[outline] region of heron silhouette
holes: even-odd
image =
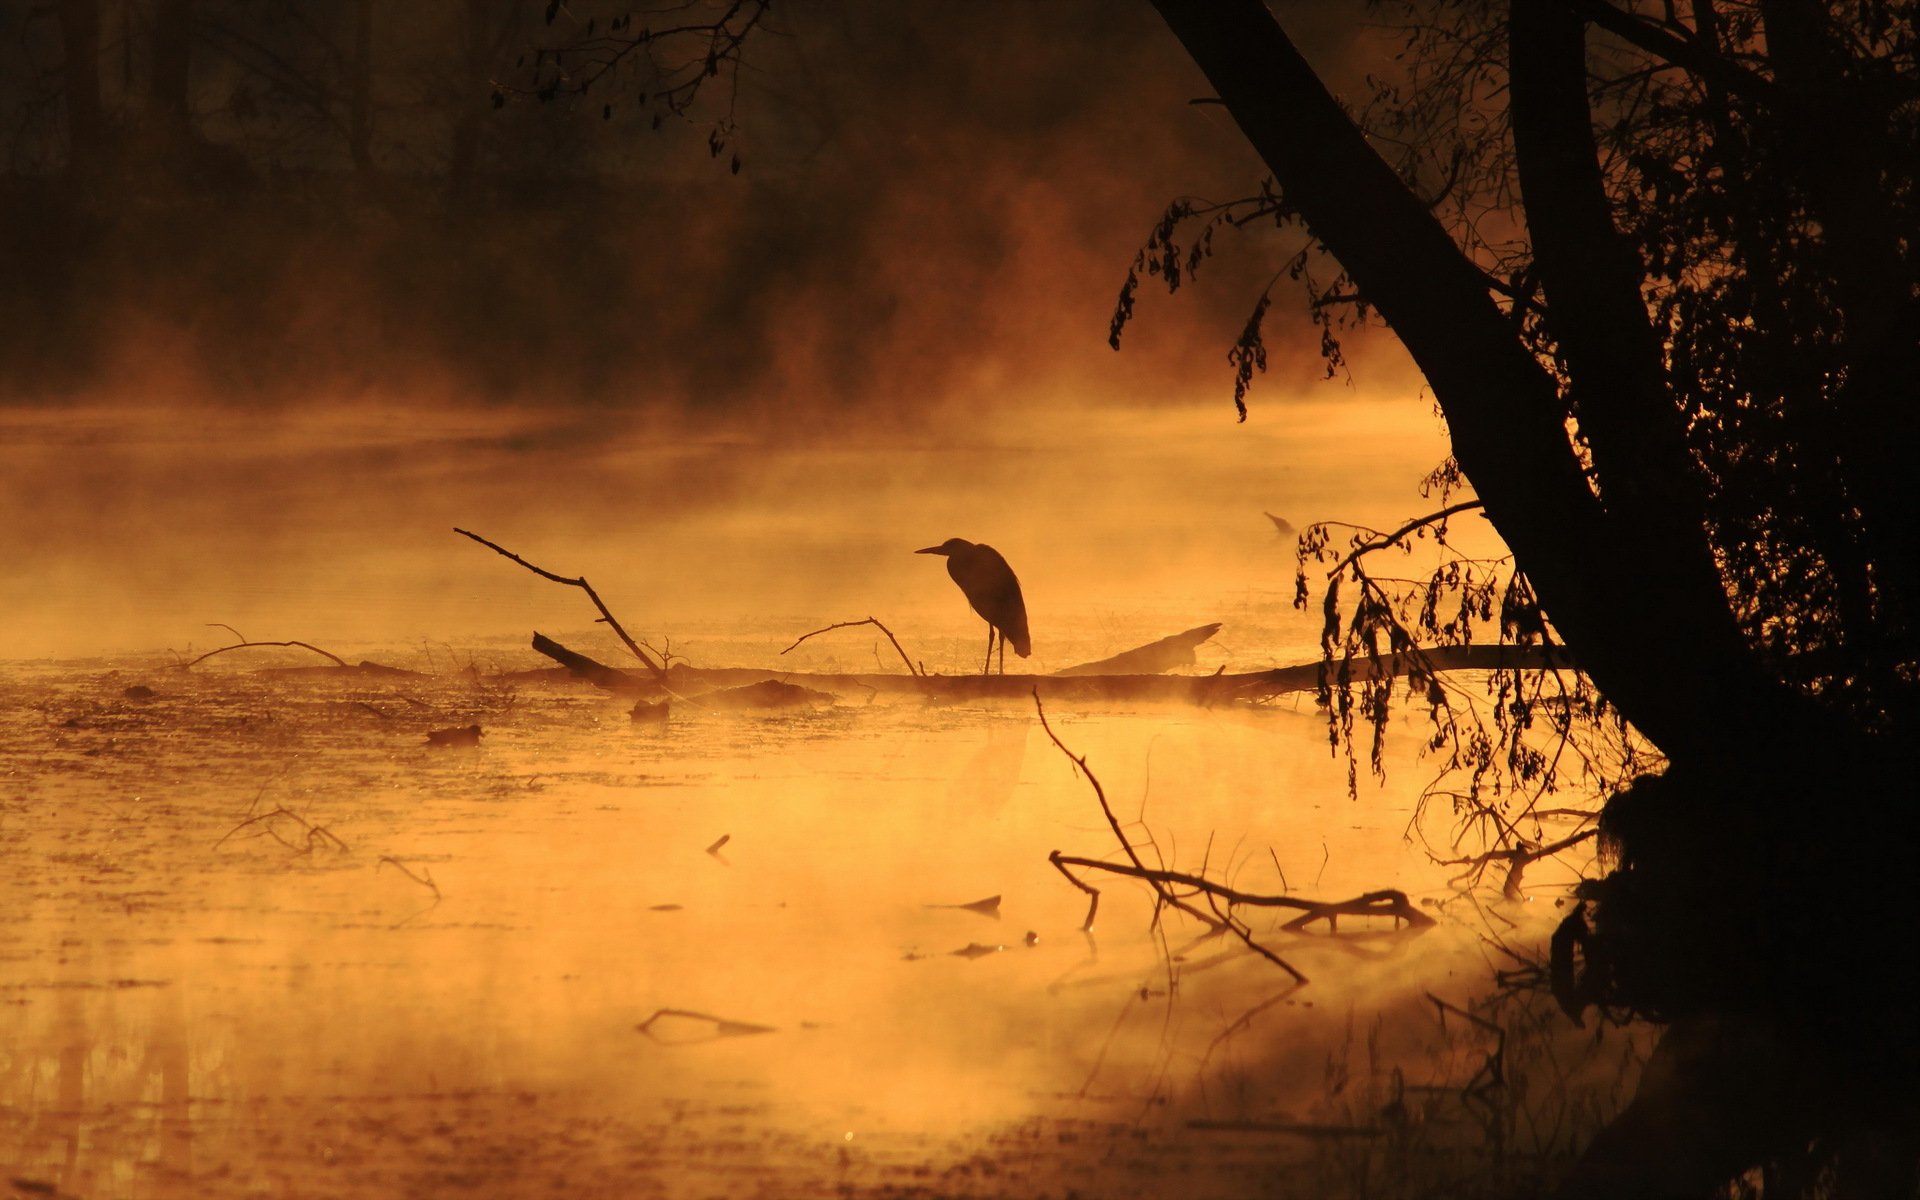
[[[947,573],[960,588],[972,607],[990,626],[983,675],[991,671],[996,634],[1000,642],[1000,670],[1004,675],[1004,653],[1009,640],[1020,657],[1030,656],[1031,648],[1025,605],[1018,579],[1002,555],[991,546],[953,537],[939,545],[914,551],[920,554],[933,554],[947,557]]]

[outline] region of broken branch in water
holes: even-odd
[[[674,1045],[695,1040],[711,1040],[728,1037],[746,1036],[776,1032],[775,1027],[730,1020],[702,1012],[672,1008],[660,1008],[635,1027],[636,1031],[657,1041],[672,1041]],[[664,1039],[653,1027],[664,1018],[672,1018],[706,1023],[711,1026],[711,1032],[704,1039]]]
[[[1415,907],[1403,891],[1385,888],[1339,902],[1316,901],[1292,896],[1245,892],[1192,873],[1147,866],[1138,855],[1108,803],[1103,789],[1088,767],[1084,757],[1074,755],[1051,729],[1036,689],[1034,699],[1040,722],[1052,742],[1090,782],[1102,811],[1129,862],[1121,863],[1051,852],[1048,860],[1075,886],[1090,896],[1090,906],[1082,931],[1090,931],[1101,893],[1068,868],[1102,871],[1144,881],[1152,888],[1157,902],[1194,916],[1215,932],[1230,931],[1248,947],[1304,984],[1308,977],[1253,938],[1251,929],[1233,914],[1233,906],[1298,909],[1302,913],[1281,927],[1288,932],[1303,932],[1310,923],[1324,919],[1334,933],[1340,916],[1387,917],[1414,930],[1435,926],[1435,920]],[[1211,912],[1203,912],[1186,901],[1186,896],[1205,896]]]
[[[1060,854],[1057,850],[1049,858],[1058,867],[1081,867],[1139,879],[1158,885],[1176,885],[1233,905],[1298,909],[1301,914],[1282,927],[1289,932],[1299,932],[1314,921],[1324,920],[1336,931],[1339,916],[1388,917],[1418,929],[1436,925],[1435,919],[1418,909],[1399,889],[1381,889],[1339,902],[1316,901],[1294,896],[1245,892],[1192,873]]]
[[[186,670],[214,656],[238,649],[264,647],[290,647],[306,649],[329,659],[337,665],[344,668],[350,665],[332,653],[304,641],[265,641],[255,642],[242,640],[233,644],[215,649],[185,663],[180,664],[178,669]]]
[[[542,577],[554,582],[579,588],[584,591],[600,613],[601,617],[633,654],[662,682],[667,674],[664,665],[644,650],[624,629],[584,577],[566,577],[537,566],[499,545],[477,534],[455,527],[454,532],[477,542]]]
[[[885,625],[872,616],[862,620],[838,622],[802,635],[779,653],[783,656],[812,637],[838,629],[870,624],[876,627],[885,634],[901,657],[911,674],[920,675],[924,674],[907,655],[897,639]]]
[[[1131,864],[1131,870],[1124,865],[1069,857],[1054,851],[1048,860],[1079,888],[1090,896],[1090,906],[1082,931],[1090,931],[1099,901],[1099,891],[1073,875],[1066,867],[1073,865],[1109,869],[1146,881],[1153,890],[1157,903],[1188,914],[1207,926],[1211,932],[1231,931],[1249,947],[1301,982],[1306,982],[1306,976],[1284,960],[1256,942],[1243,924],[1221,914],[1203,912],[1173,890],[1174,873],[1146,867],[1112,810],[1102,787],[1088,766],[1085,757],[1074,755],[1055,734],[1047,720],[1039,694],[1036,688],[1033,697],[1039,719],[1050,740],[1088,781],[1111,829]]]
[[[1509,900],[1521,900],[1521,877],[1526,867],[1541,859],[1550,857],[1597,836],[1598,827],[1590,827],[1551,843],[1537,846],[1527,844],[1495,850],[1469,857],[1437,861],[1438,865],[1466,867],[1464,871],[1451,882],[1466,880],[1474,884],[1491,864],[1503,861],[1509,865],[1502,886],[1502,896]]]
[[[416,873],[399,859],[389,855],[381,857],[376,864],[376,874],[382,866],[391,865],[398,871],[414,882],[429,889],[437,902],[441,899],[441,893],[431,875],[430,869],[423,867],[420,873]]]
[[[345,842],[323,826],[312,823],[291,810],[280,807],[271,811],[246,818],[220,838],[213,846],[217,849],[232,837],[248,827],[257,825],[281,844],[301,854],[311,854],[316,848],[329,845],[339,852],[351,852]],[[304,845],[287,839],[274,827],[274,821],[281,818],[292,820],[300,826],[306,835]]]

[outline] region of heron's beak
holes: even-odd
[[[920,554],[944,554],[943,546],[935,546],[917,550],[913,553]]]

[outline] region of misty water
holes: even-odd
[[[678,707],[666,725],[634,724],[626,701],[579,682],[528,678],[532,627],[613,663],[621,653],[583,599],[449,533],[456,519],[565,574],[585,571],[622,617],[702,666],[904,671],[870,627],[782,647],[826,622],[881,615],[931,671],[976,670],[982,629],[919,545],[991,525],[1028,583],[1039,671],[1102,656],[1208,620],[1225,623],[1189,671],[1240,670],[1312,660],[1315,621],[1291,606],[1291,558],[1260,511],[1347,507],[1384,522],[1414,501],[1330,489],[1353,462],[1306,454],[1290,496],[1224,506],[1240,470],[1130,482],[1100,508],[1051,481],[1018,514],[977,509],[1031,466],[985,472],[969,447],[857,456],[801,448],[740,463],[703,445],[624,445],[593,459],[536,514],[513,507],[528,481],[462,482],[471,445],[412,458],[395,492],[342,490],[296,454],[238,440],[126,451],[138,497],[99,499],[102,527],[62,541],[37,581],[14,581],[24,632],[0,679],[0,863],[12,897],[0,929],[0,1167],[22,1193],[94,1197],[488,1195],[1161,1195],[1343,1194],[1398,1180],[1515,1169],[1563,1154],[1627,1095],[1638,1059],[1634,1040],[1574,1030],[1534,992],[1488,1007],[1496,976],[1536,954],[1581,863],[1541,863],[1518,902],[1456,882],[1445,803],[1417,826],[1425,714],[1415,705],[1395,719],[1382,781],[1361,768],[1356,796],[1310,695],[1240,706],[1050,704],[1053,730],[1094,769],[1132,838],[1167,864],[1254,890],[1339,899],[1376,888],[1402,888],[1440,923],[1421,934],[1350,921],[1336,938],[1252,925],[1309,983],[1185,919],[1155,917],[1144,887],[1112,878],[1089,936],[1086,898],[1047,863],[1049,851],[1111,858],[1117,849],[1090,787],[1042,730],[1031,700],[946,704],[857,692],[808,710],[756,715]],[[275,671],[323,661],[299,649],[235,651],[183,671],[178,664],[232,637],[212,621],[422,673],[389,677]],[[219,526],[180,534],[215,499],[183,486],[212,457],[263,503],[221,497]],[[99,440],[48,439],[13,460],[47,474],[98,457]],[[175,651],[74,652],[168,622],[181,633]],[[665,503],[658,479],[671,461],[713,485],[702,502]],[[655,505],[644,518],[620,506],[616,479],[641,462]],[[110,538],[105,517],[143,505],[160,542]],[[480,724],[477,747],[429,746],[428,730]],[[1390,478],[1402,494],[1420,456],[1402,449]]]

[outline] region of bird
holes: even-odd
[[[991,546],[955,537],[938,545],[914,551],[919,554],[932,554],[947,557],[947,573],[960,588],[975,612],[989,624],[989,633],[983,675],[991,670],[996,634],[1000,642],[1000,668],[1003,675],[1005,647],[1010,642],[1018,655],[1026,658],[1032,651],[1024,600],[1018,579],[1002,555]]]
[[[1265,511],[1266,515],[1275,527],[1276,536],[1283,538],[1294,533],[1295,529],[1288,520]]]

